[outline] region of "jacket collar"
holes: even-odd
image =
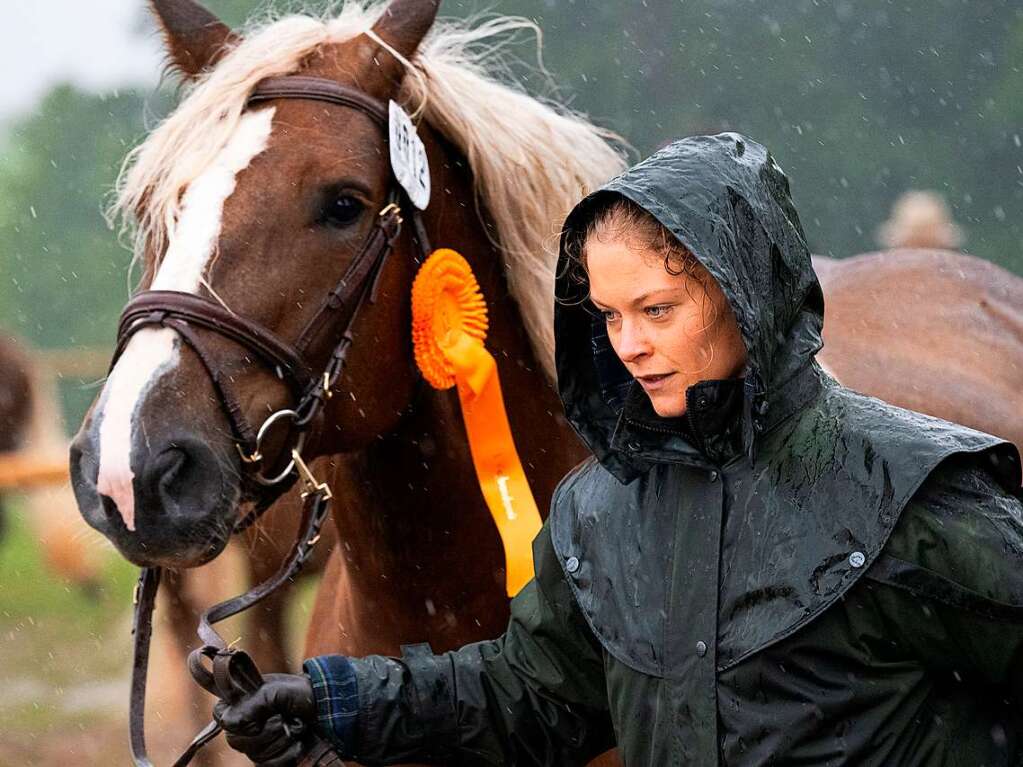
[[[638,384],[633,384],[629,389],[611,441],[611,449],[629,454],[637,471],[643,471],[653,462],[680,462],[699,467],[723,466],[743,456],[743,408],[747,380],[734,379],[701,381],[687,389],[687,415],[680,418],[663,418],[653,412],[649,399]],[[790,380],[783,382],[761,398],[752,419],[752,429],[758,437],[769,432],[810,403],[820,393],[825,375],[815,362],[800,369]],[[614,472],[625,481],[631,478],[631,472]]]

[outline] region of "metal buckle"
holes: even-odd
[[[274,413],[265,420],[258,430],[254,451],[251,456],[246,456],[241,447],[236,445],[244,460],[252,464],[262,461],[263,457],[261,450],[262,442],[271,426],[280,420],[288,418],[296,422],[300,420],[300,416],[296,411],[289,409],[283,409]],[[268,477],[258,470],[254,472],[253,477],[259,484],[266,486],[273,486],[285,480],[295,468],[295,461],[291,460],[283,470],[276,476]],[[305,433],[301,432],[297,439],[292,452],[300,451],[304,445],[305,439]]]
[[[389,215],[396,214],[397,224],[403,224],[403,218],[401,214],[401,209],[399,204],[395,202],[391,202],[382,209],[378,214],[380,218],[385,218]]]
[[[257,450],[250,455],[246,453],[241,444],[235,443],[236,448],[242,461],[248,464],[255,464],[260,462],[264,456]]]

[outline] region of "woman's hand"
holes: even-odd
[[[261,767],[292,767],[298,763],[306,749],[316,709],[312,685],[306,674],[266,674],[262,685],[255,692],[232,705],[220,701],[214,708],[214,718],[224,729],[228,744]]]

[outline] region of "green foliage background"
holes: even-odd
[[[892,201],[907,188],[931,188],[943,192],[967,235],[967,250],[1023,275],[1023,147],[1023,8],[1010,0],[797,0],[783,3],[758,0],[503,0],[484,6],[474,0],[445,0],[441,14],[463,16],[485,11],[533,17],[544,32],[544,62],[560,86],[557,96],[625,135],[642,155],[681,135],[730,129],[745,132],[770,146],[789,176],[814,251],[842,257],[874,248],[876,227],[887,217]],[[128,254],[103,219],[102,210],[122,158],[173,101],[172,83],[153,93],[86,94],[65,86],[54,89],[33,113],[11,124],[0,138],[0,326],[43,347],[111,345],[117,314],[127,295]],[[235,27],[275,5],[244,0],[209,0],[208,6]],[[93,391],[77,382],[68,388],[69,421],[74,423]],[[526,74],[528,84],[541,89],[542,77]]]

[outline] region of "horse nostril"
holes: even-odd
[[[138,497],[142,503],[141,514],[150,518],[153,522],[162,517],[166,523],[175,524],[203,518],[217,505],[220,499],[222,478],[217,460],[208,446],[195,439],[179,439],[145,462],[137,478],[138,486]]]
[[[104,513],[107,519],[120,519],[120,513],[115,502],[109,497],[105,495],[100,495],[99,498]]]
[[[175,498],[181,482],[187,477],[187,469],[190,461],[186,451],[177,447],[166,450],[153,460],[152,471],[157,480],[159,494],[164,497]]]

